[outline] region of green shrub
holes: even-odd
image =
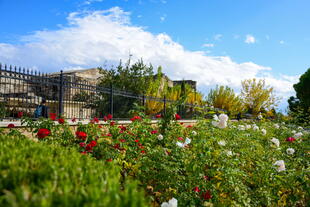
[[[144,195],[141,191],[137,190],[137,183],[127,180],[124,188],[120,184],[120,170],[112,164],[99,161],[87,155],[82,155],[73,148],[65,148],[56,144],[50,145],[45,142],[37,143],[20,137],[12,136],[0,135],[0,206],[41,206],[117,206],[146,206]]]

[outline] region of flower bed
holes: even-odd
[[[148,123],[151,121],[140,116],[133,116],[132,123],[127,126],[117,126],[109,119],[105,120],[109,123],[109,128],[104,128],[94,120],[88,124],[80,124],[76,131],[72,131],[65,122],[57,125],[52,120],[42,120],[35,123],[26,120],[25,122],[33,133],[37,135],[39,141],[48,144],[59,144],[70,148],[74,148],[81,153],[80,158],[91,157],[96,158],[98,163],[104,162],[112,166],[120,166],[120,176],[119,183],[126,189],[125,183],[130,179],[136,179],[145,190],[152,205],[159,206],[191,206],[306,206],[309,198],[309,134],[301,128],[287,125],[261,121],[256,123],[229,122],[227,116],[222,115],[212,121],[204,120],[199,121],[195,126],[185,126],[178,120],[179,116],[159,117],[159,124],[156,128]],[[102,173],[109,169],[103,168]]]

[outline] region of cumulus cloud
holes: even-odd
[[[296,82],[296,78],[289,76],[281,76],[276,78],[271,75],[271,68],[250,62],[237,63],[227,56],[208,56],[206,52],[202,51],[191,51],[187,50],[180,44],[172,40],[170,36],[164,33],[157,34],[153,34],[147,31],[142,27],[134,26],[130,20],[130,13],[124,11],[118,7],[114,7],[108,10],[87,12],[75,12],[70,14],[67,18],[68,24],[57,30],[46,30],[36,31],[31,35],[24,36],[19,44],[12,44],[0,43],[0,62],[11,64],[38,68],[42,71],[49,72],[59,71],[60,69],[75,68],[88,68],[100,66],[106,63],[113,64],[117,64],[121,58],[126,61],[131,53],[133,61],[143,58],[144,62],[149,62],[156,66],[162,65],[164,72],[172,79],[189,79],[196,80],[200,91],[207,93],[207,89],[213,87],[217,84],[222,85],[228,85],[236,90],[240,89],[240,85],[241,80],[252,78],[265,78],[270,85],[274,86],[278,94],[286,97],[292,93],[292,84]]]
[[[222,39],[223,35],[221,34],[216,34],[215,36],[214,34],[214,39],[219,41],[220,40]]]
[[[250,44],[252,44],[256,42],[256,40],[254,36],[249,34],[247,35],[246,36],[245,43]]]

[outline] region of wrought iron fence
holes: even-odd
[[[160,98],[136,94],[126,91],[115,89],[112,85],[108,88],[102,87],[84,80],[75,80],[65,75],[62,70],[60,73],[43,73],[19,67],[14,67],[0,64],[0,118],[18,118],[18,112],[22,112],[28,116],[33,117],[35,109],[44,98],[50,113],[60,114],[66,118],[71,118],[86,119],[96,116],[101,118],[106,114],[110,113],[116,118],[129,118],[129,112],[132,108],[134,103],[144,106],[148,103],[157,104],[161,109],[159,113],[165,113],[167,106],[175,101],[169,100],[164,97]],[[195,114],[195,105],[186,103],[181,113],[185,118],[192,118]],[[152,118],[154,115],[151,111],[148,115]]]

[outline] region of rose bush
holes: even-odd
[[[175,111],[168,111],[166,116],[158,117],[160,123],[156,126],[151,125],[151,120],[145,118],[141,114],[133,116],[132,121],[129,125],[123,126],[107,118],[104,127],[95,121],[85,125],[79,123],[75,132],[70,131],[66,122],[60,125],[55,124],[50,120],[43,120],[33,127],[34,131],[43,126],[51,131],[50,135],[43,139],[44,142],[57,142],[69,147],[73,147],[85,156],[90,156],[113,165],[120,167],[120,185],[124,187],[127,180],[136,179],[145,190],[155,206],[163,204],[167,206],[173,197],[179,206],[306,206],[309,195],[309,133],[304,129],[282,123],[276,123],[263,120],[256,122],[231,122],[226,115],[220,115],[217,120],[200,120],[194,125],[189,127],[179,122],[175,116]]]

